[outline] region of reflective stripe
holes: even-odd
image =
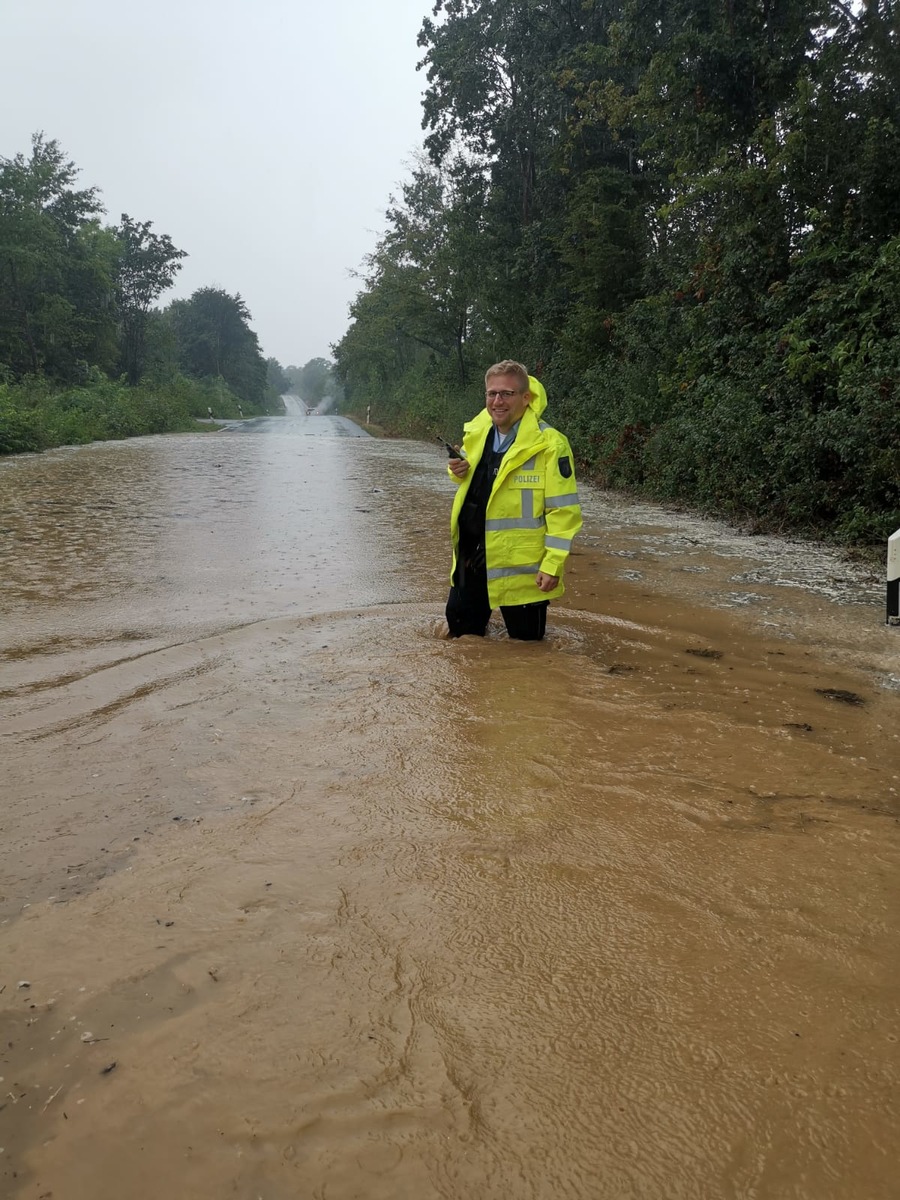
[[[555,549],[566,551],[570,551],[572,546],[573,539],[569,539],[551,536],[545,537],[545,547]]]
[[[579,504],[579,497],[577,491],[568,495],[564,495],[551,497],[545,497],[544,503],[545,509],[566,507]]]
[[[518,469],[520,471],[533,471],[536,467],[536,455],[533,455],[530,459],[523,463]]]
[[[486,519],[485,526],[485,531],[496,531],[516,529],[533,530],[546,528],[543,515],[535,515],[535,489],[524,488],[520,490],[522,515],[515,517]]]
[[[488,580],[525,575],[537,574],[540,568],[539,563],[525,565],[512,567],[488,569],[487,574]]]
[[[539,427],[541,431],[544,431],[551,427],[545,422],[539,420]]]
[[[545,524],[543,517],[524,517],[519,517],[492,519],[486,519],[485,526],[485,531],[495,531],[513,529],[543,529]]]

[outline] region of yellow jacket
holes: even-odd
[[[515,441],[503,458],[488,501],[485,528],[485,550],[489,601],[493,607],[529,603],[561,596],[564,591],[562,576],[572,542],[582,523],[571,448],[565,436],[539,419],[547,405],[546,391],[536,378],[528,377],[532,398],[522,417]],[[456,568],[459,536],[459,516],[466,494],[494,426],[486,409],[464,426],[463,452],[471,467],[463,480],[448,472],[458,486],[451,513],[451,534],[453,549],[451,581]],[[560,577],[559,585],[547,594],[539,591],[534,580],[538,571]]]

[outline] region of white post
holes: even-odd
[[[898,530],[888,539],[887,562],[887,590],[886,623],[890,625],[900,626],[900,530]]]
[[[370,406],[367,406],[366,419],[366,425],[370,425]]]

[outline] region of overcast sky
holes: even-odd
[[[348,306],[359,287],[349,276],[384,228],[384,210],[422,140],[420,100],[426,77],[414,68],[421,54],[415,40],[430,0],[81,0],[0,0],[0,157],[28,152],[34,130],[56,139],[80,169],[79,186],[99,186],[110,224],[124,212],[166,234],[188,254],[176,286],[162,301],[189,294],[198,287],[215,286],[244,296],[264,353],[286,365],[324,356],[348,327]]]

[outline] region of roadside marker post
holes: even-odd
[[[887,583],[886,624],[900,627],[900,530],[898,530],[888,539],[887,562]]]

